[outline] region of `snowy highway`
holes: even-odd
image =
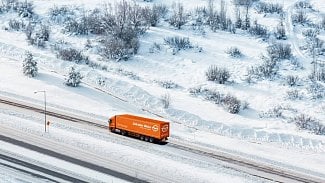
[[[16,133],[14,129],[3,127],[2,126],[1,131],[8,136],[1,135],[0,139],[44,154],[72,163],[109,175],[120,178],[123,180],[134,182],[141,182],[145,181],[154,182],[177,182],[175,178],[170,179],[150,171],[141,169],[134,171],[134,167],[130,166],[124,165],[117,160],[111,159],[108,157],[102,157],[96,154],[85,151],[81,151],[75,148],[50,141],[34,135],[20,133],[19,135],[15,135]],[[179,141],[171,139],[169,144],[161,146],[174,152],[177,157],[180,154],[185,154],[200,163],[212,164],[214,163],[227,168],[242,172],[267,180],[282,182],[324,182],[321,179],[303,174],[291,171],[278,167],[274,167],[264,164],[260,164],[251,160],[246,159],[219,151],[183,143]],[[56,112],[48,111],[48,115],[52,117],[57,117],[68,121],[72,119],[73,123],[80,121],[84,126],[85,122],[88,126],[95,127],[94,130],[101,130],[96,128],[101,127],[106,130],[104,125],[93,125],[94,121],[88,121],[82,118],[71,117],[67,114],[60,114]],[[18,103],[1,99],[1,103],[6,103],[6,105],[17,106],[21,108],[27,108],[27,111],[32,110],[42,114],[43,113],[42,109],[35,107],[28,106],[28,104]],[[138,140],[125,137],[114,134],[110,134],[112,138],[132,141],[131,143],[142,143],[141,141],[137,142]]]

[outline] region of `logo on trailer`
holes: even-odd
[[[162,132],[167,132],[169,127],[167,126],[169,125],[165,125],[161,128]]]
[[[158,125],[153,125],[152,128],[153,131],[156,132],[157,132],[159,128],[158,129]]]

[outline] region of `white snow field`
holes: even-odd
[[[140,50],[129,61],[119,61],[105,60],[97,54],[95,49],[84,50],[92,62],[100,63],[100,68],[93,68],[87,65],[57,59],[49,46],[59,40],[67,41],[75,48],[84,49],[87,39],[96,44],[96,36],[80,36],[64,33],[60,25],[52,25],[50,39],[45,48],[40,49],[27,43],[25,33],[17,31],[5,30],[9,20],[18,16],[14,13],[0,14],[0,96],[28,102],[43,106],[43,95],[33,91],[46,90],[48,107],[63,110],[69,113],[92,117],[105,124],[108,118],[116,114],[127,113],[139,114],[154,117],[160,116],[171,122],[171,139],[233,153],[251,159],[325,178],[325,136],[315,134],[310,131],[300,129],[290,120],[298,115],[305,114],[313,117],[321,124],[325,125],[325,89],[321,90],[322,98],[314,99],[308,89],[310,82],[308,78],[313,68],[311,55],[301,48],[306,44],[302,32],[308,29],[307,25],[292,25],[291,16],[296,11],[295,6],[296,0],[267,0],[263,2],[281,3],[285,12],[285,25],[288,39],[281,42],[291,44],[292,53],[297,63],[284,59],[279,65],[278,75],[272,79],[259,79],[251,83],[246,82],[248,68],[262,64],[261,54],[266,54],[266,47],[275,40],[271,38],[267,41],[251,36],[247,32],[239,30],[234,34],[223,31],[212,32],[207,26],[204,34],[192,30],[191,25],[185,25],[179,30],[171,26],[165,21],[161,20],[158,26],[149,28],[145,34],[140,36]],[[142,161],[144,155],[151,158],[143,162],[143,166],[163,172],[149,162],[161,163],[160,156],[150,150],[144,151],[128,145],[111,142],[96,138],[97,131],[85,130],[76,130],[68,125],[54,121],[47,138],[76,146],[81,142],[85,144],[82,148],[94,149],[97,153],[121,151],[121,155],[127,163],[135,164]],[[200,167],[200,163],[174,159],[172,154],[165,156],[166,162],[171,168],[167,169],[169,174],[176,177],[189,176],[187,180],[207,182],[248,182],[261,180],[223,169],[217,166]],[[34,135],[42,135],[43,123],[41,114],[34,118],[27,114],[0,108],[0,124]],[[223,107],[207,100],[203,97],[189,94],[192,88],[198,88],[218,91],[224,94],[230,94],[249,104],[247,109],[243,109],[237,114],[231,114]],[[90,10],[102,5],[108,1],[88,0],[50,1],[34,0],[34,10],[45,21],[48,17],[48,9],[54,6],[77,6]],[[169,36],[188,37],[192,44],[198,45],[192,49],[180,51],[174,55],[172,50],[164,44],[164,38]],[[207,80],[205,74],[210,65],[227,68],[231,74],[230,81],[225,84],[218,84]],[[22,63],[26,51],[30,51],[38,63],[39,73],[35,78],[25,77],[22,72]],[[275,14],[258,14],[253,6],[250,11],[251,18],[266,26],[270,30],[274,30],[280,20],[280,16]],[[307,11],[307,17],[314,22],[319,22],[321,16],[325,14],[325,0],[309,0],[314,9]],[[81,86],[74,88],[65,86],[64,79],[72,65],[84,76]],[[185,11],[193,11],[197,7],[207,6],[208,0],[183,0]],[[244,56],[240,58],[232,58],[224,51],[233,46],[238,47]],[[288,86],[285,78],[289,75],[300,76],[299,85],[292,87]],[[137,0],[141,6],[163,3],[169,6],[176,2],[171,0],[147,2]],[[159,85],[163,80],[178,84],[176,88],[167,89]],[[160,99],[168,92],[170,98],[170,106],[165,109]],[[300,98],[293,100],[288,99],[287,91],[298,90]],[[20,182],[13,178],[0,173],[0,178],[9,182]],[[226,1],[228,14],[233,15],[234,7],[230,1]],[[150,49],[155,42],[163,47],[151,53]],[[319,39],[325,40],[325,29],[319,32]],[[9,151],[6,145],[1,145],[0,150]],[[187,167],[179,172],[173,170],[181,167]],[[218,9],[219,0],[214,1]],[[324,82],[317,82],[324,88]],[[318,60],[325,60],[321,55]],[[109,1],[112,5],[116,1]]]

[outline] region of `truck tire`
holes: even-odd
[[[153,143],[154,142],[154,138],[150,137],[149,140],[150,143]]]
[[[123,136],[126,136],[126,131],[122,130],[121,133]]]
[[[149,139],[149,137],[145,136],[144,138],[147,143]]]
[[[144,136],[142,134],[140,137],[140,140],[144,140]]]

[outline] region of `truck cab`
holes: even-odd
[[[116,127],[115,118],[115,116],[112,117],[108,120],[109,128],[110,131],[114,131]]]

